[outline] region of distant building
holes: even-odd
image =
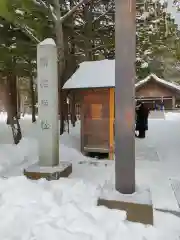
[[[166,80],[159,78],[154,74],[150,74],[149,76],[144,79],[140,81],[135,85],[136,95],[136,99],[140,99],[151,109],[169,109],[167,110],[174,109],[180,102],[180,85],[166,81]]]

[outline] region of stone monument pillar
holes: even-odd
[[[39,126],[40,131],[39,136],[39,162],[40,166],[55,166],[59,164],[59,134],[58,99],[58,71],[57,50],[56,45],[53,39],[46,39],[38,45],[37,50],[37,64],[38,86],[38,120],[40,127]]]
[[[37,72],[38,94],[38,112],[39,136],[38,142],[39,146],[39,163],[31,166],[24,170],[24,174],[29,178],[34,179],[45,178],[49,180],[54,179],[58,179],[61,177],[67,177],[72,171],[72,165],[71,163],[59,161],[59,112],[58,107],[59,103],[58,99],[58,69],[57,48],[55,43],[53,39],[46,39],[38,45],[37,50]]]

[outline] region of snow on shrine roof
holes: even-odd
[[[94,61],[90,61],[82,62],[77,70],[65,84],[62,89],[72,89],[93,88],[114,87],[115,87],[115,60],[110,60],[104,59],[106,60]]]
[[[94,61],[88,61],[82,62],[77,70],[65,84],[62,89],[79,89],[92,88],[115,87],[115,60],[110,60],[104,59],[106,60]],[[135,84],[136,89],[137,88],[142,86],[151,80],[152,78],[157,82],[167,87],[180,91],[180,85],[179,85],[175,83],[169,82],[156,76],[156,75],[152,73],[144,79]]]
[[[169,82],[156,76],[156,75],[152,73],[153,74],[151,74],[144,79],[140,81],[137,83],[136,82],[136,86],[135,84],[136,88],[140,87],[150,81],[152,78],[157,82],[167,87],[180,91],[180,85],[179,85],[175,83]]]

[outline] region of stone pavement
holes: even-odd
[[[136,173],[137,182],[139,182],[150,185],[152,191],[153,203],[155,203],[155,208],[159,211],[168,212],[177,216],[180,217],[180,120],[165,120],[165,115],[162,114],[162,112],[152,112],[149,121],[149,128],[146,139],[136,139]]]
[[[137,139],[135,146],[136,158],[136,160],[144,161],[148,160],[149,161],[159,161],[159,158],[158,153],[156,149],[156,147],[151,145],[146,142],[144,142],[141,140]]]

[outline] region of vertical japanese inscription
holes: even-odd
[[[50,129],[50,124],[46,121],[48,120],[42,120],[41,123],[41,129],[44,130]]]
[[[40,87],[43,88],[48,88],[48,80],[42,80],[40,83]]]
[[[47,68],[48,66],[48,59],[44,57],[40,58],[40,67],[43,68]],[[50,129],[50,125],[47,120],[42,120],[41,123],[41,129],[44,130]],[[48,88],[48,80],[46,79],[41,80],[40,78],[40,87],[43,91],[44,88]],[[48,100],[44,99],[40,100],[40,105],[44,107],[47,107],[48,105]]]
[[[40,58],[40,67],[45,68],[49,67],[48,66],[48,59],[44,57]]]

